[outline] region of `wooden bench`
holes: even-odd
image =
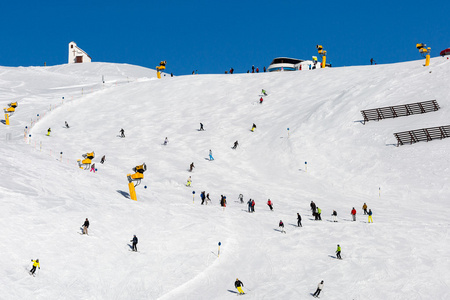
[[[394,133],[394,135],[397,139],[397,147],[401,145],[408,144],[412,144],[421,141],[429,141],[437,139],[441,139],[450,137],[450,125],[445,126],[435,127],[413,130],[402,132]]]
[[[439,110],[440,108],[436,100],[430,100],[426,101],[408,104],[378,108],[374,109],[362,110],[361,113],[364,119],[364,124],[370,120],[374,120],[378,121],[383,119],[400,117],[415,114],[421,114]]]

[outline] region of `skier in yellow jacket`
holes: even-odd
[[[35,259],[37,260],[31,260],[33,263],[32,269],[29,271],[31,275],[35,275],[34,274],[36,270],[36,268],[37,266],[40,270],[40,266],[39,259]]]

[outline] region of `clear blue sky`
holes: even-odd
[[[1,1],[0,8],[1,39],[0,66],[35,66],[65,64],[68,58],[68,43],[74,41],[96,61],[103,62],[128,63],[153,68],[162,60],[167,60],[167,71],[177,75],[190,74],[194,69],[201,73],[222,73],[232,67],[238,72],[246,72],[253,65],[260,67],[268,66],[273,58],[281,56],[309,59],[316,54],[315,44],[322,44],[328,52],[327,61],[336,66],[361,65],[369,64],[371,56],[380,64],[420,59],[415,43],[423,42],[432,48],[432,57],[438,56],[440,51],[450,46],[450,1],[389,1],[385,0],[371,1],[295,1],[291,0],[267,1],[229,0],[225,1],[135,0],[128,1],[76,0],[71,1],[63,0],[26,1]]]

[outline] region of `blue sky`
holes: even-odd
[[[2,1],[0,5],[0,22],[2,30],[2,46],[0,50],[0,66],[34,66],[67,64],[68,42],[74,41],[96,61],[133,64],[153,68],[162,60],[167,60],[167,71],[177,75],[190,74],[194,69],[201,73],[222,73],[232,67],[238,72],[246,72],[253,65],[260,67],[268,66],[273,58],[281,56],[308,59],[317,53],[315,46],[321,43],[328,52],[327,61],[335,66],[366,65],[372,57],[380,64],[420,59],[415,43],[423,42],[432,48],[432,57],[438,56],[440,51],[450,46],[450,1],[391,1],[381,0],[370,3],[366,1],[249,1],[243,0],[211,1],[155,1],[151,0],[111,1],[84,0],[72,1],[27,1]]]

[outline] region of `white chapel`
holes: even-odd
[[[69,45],[68,64],[77,63],[82,63],[91,62],[91,58],[87,53],[77,46],[75,42],[73,42],[73,41],[69,43]]]

